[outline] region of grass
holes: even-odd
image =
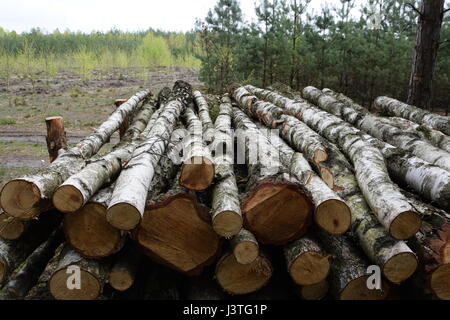
[[[37,143],[32,143],[12,141],[0,141],[0,154],[7,155],[12,155],[20,157],[26,156],[39,158],[47,156],[47,149],[45,145]]]
[[[0,125],[12,125],[17,123],[16,119],[6,118],[0,118]]]

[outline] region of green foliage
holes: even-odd
[[[154,35],[153,33],[150,33],[145,36],[137,50],[139,62],[140,65],[144,67],[170,66],[172,62],[172,56],[167,43],[165,39]]]

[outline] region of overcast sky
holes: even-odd
[[[205,18],[209,8],[215,6],[216,0],[0,0],[0,27],[10,31],[14,30],[18,32],[28,31],[34,27],[38,27],[46,31],[51,32],[58,28],[61,32],[65,30],[89,32],[94,31],[106,31],[115,28],[125,31],[132,31],[145,30],[149,28],[160,29],[171,31],[187,31],[192,29],[196,18]],[[247,19],[250,20],[254,18],[254,3],[260,0],[240,0],[241,7]],[[328,3],[337,4],[340,0],[313,0],[310,8],[319,10],[323,4]]]

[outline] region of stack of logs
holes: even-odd
[[[148,287],[138,298],[159,299],[225,299],[242,295],[256,299],[277,299],[288,291],[304,299],[379,300],[409,297],[450,300],[450,200],[450,118],[429,113],[387,97],[379,97],[374,103],[390,118],[373,114],[347,97],[329,89],[305,88],[298,99],[292,100],[276,92],[250,86],[234,86],[222,97],[217,119],[213,122],[207,100],[186,82],[177,81],[172,89],[166,87],[155,97],[148,91],[139,92],[128,100],[117,100],[117,110],[93,133],[72,148],[67,148],[62,118],[47,119],[48,146],[52,163],[34,173],[9,181],[0,192],[0,278],[2,299],[23,299],[35,285],[45,270],[50,270],[47,289],[56,300],[94,300],[111,292],[137,292],[136,287],[145,282]],[[106,155],[97,155],[116,131],[120,131],[120,142]],[[381,271],[380,288],[370,287],[374,269]],[[73,279],[78,271],[80,283]]]

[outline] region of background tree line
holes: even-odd
[[[244,21],[238,0],[218,0],[216,6],[210,10],[206,18],[196,23],[196,27],[204,54],[200,56],[202,62],[201,77],[212,90],[222,91],[233,81],[246,82],[265,87],[275,83],[283,83],[297,90],[309,85],[317,86],[321,88],[328,87],[346,94],[365,106],[369,107],[377,96],[386,95],[406,101],[416,38],[419,1],[403,0],[368,0],[361,6],[357,7],[354,0],[340,0],[340,6],[323,5],[321,10],[311,10],[311,0],[260,0],[255,4],[256,21],[250,22]],[[450,14],[446,14],[442,25],[441,40],[434,81],[434,97],[432,105],[434,109],[447,110],[450,106]]]

